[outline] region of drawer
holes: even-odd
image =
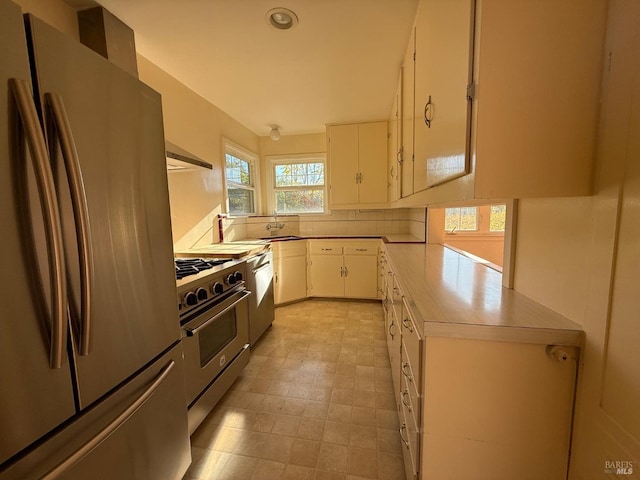
[[[402,375],[402,379],[400,383],[399,400],[400,402],[412,416],[416,425],[420,425],[421,413],[421,400],[417,391],[415,382],[410,382],[405,375]],[[402,357],[405,352],[401,352],[401,363],[404,361]]]
[[[344,247],[344,253],[348,255],[374,255],[374,256],[378,255],[378,246],[349,245]]]
[[[419,432],[413,418],[412,414],[406,410],[406,406],[402,405],[400,433],[406,477],[408,479],[414,479],[418,478],[418,468],[419,463],[420,441]]]
[[[418,364],[411,363],[411,359],[408,357],[408,353],[404,337],[401,342],[400,355],[400,369],[402,376],[407,382],[410,385],[415,385],[415,390],[418,395],[421,390],[421,385],[420,368]]]
[[[292,241],[278,242],[272,244],[272,248],[274,256],[278,258],[282,258],[296,256],[305,256],[307,252],[307,240],[290,240]]]
[[[343,248],[341,243],[335,242],[323,242],[311,241],[309,245],[309,251],[311,255],[343,255]]]
[[[415,374],[418,386],[420,385],[421,367],[423,342],[419,334],[414,321],[408,310],[405,300],[403,298],[402,307],[402,311],[400,319],[400,325],[402,333],[402,336],[406,351],[407,360],[411,363],[412,369]]]
[[[393,292],[394,302],[400,303],[403,298],[403,293],[401,289],[398,281],[398,277],[395,275],[393,275],[393,279],[392,288]]]

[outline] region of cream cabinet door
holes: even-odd
[[[328,297],[343,297],[345,292],[344,290],[343,265],[342,254],[338,255],[310,255],[309,278],[309,296]]]
[[[378,273],[377,256],[369,255],[345,255],[344,258],[344,296],[354,298],[378,298]]]
[[[333,125],[328,127],[329,155],[330,201],[331,206],[340,205],[356,204],[358,201],[358,187],[357,183],[358,167],[359,146],[358,137],[358,124],[350,124],[348,125]]]
[[[359,167],[359,176],[358,183],[359,189],[358,204],[383,203],[387,202],[387,157],[388,145],[387,136],[388,130],[387,121],[382,122],[366,123],[358,125]]]
[[[467,172],[466,156],[468,115],[466,94],[470,71],[471,0],[422,0],[416,20],[415,39],[416,43],[415,70],[414,188],[416,192],[459,176]]]
[[[293,256],[291,257],[285,257],[277,259],[275,267],[274,278],[274,291],[275,303],[279,304],[301,299],[306,297],[307,293],[306,260],[306,256]]]
[[[392,202],[400,199],[400,160],[402,140],[401,135],[402,130],[401,109],[402,76],[400,75],[393,106],[389,119],[388,134],[389,142],[388,147],[387,170],[388,182],[388,200]]]
[[[414,59],[415,49],[415,28],[412,32],[402,68],[402,133],[402,145],[401,186],[400,197],[405,197],[413,193],[413,175],[414,131],[414,108],[415,92],[414,88],[415,72],[415,63]]]

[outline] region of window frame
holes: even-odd
[[[223,191],[225,202],[225,211],[229,217],[245,217],[259,214],[260,210],[260,184],[259,155],[244,147],[228,139],[223,138],[222,145],[222,178],[224,191]],[[227,154],[249,163],[249,173],[251,181],[251,185],[231,183],[231,185],[241,189],[248,190],[253,192],[253,212],[235,213],[230,212],[229,196],[228,191],[230,184],[227,180],[227,168],[226,164],[227,160]]]
[[[278,155],[271,155],[266,157],[269,167],[266,173],[266,200],[268,212],[273,212],[276,205],[275,195],[277,191],[294,190],[304,190],[311,189],[323,191],[323,212],[303,212],[297,213],[277,212],[286,215],[298,215],[302,216],[311,215],[326,215],[330,214],[328,207],[328,184],[327,155],[323,152],[313,153]],[[293,164],[297,163],[322,163],[324,166],[324,183],[322,187],[312,186],[300,186],[276,187],[275,182],[276,178],[275,173],[275,169],[276,165]]]

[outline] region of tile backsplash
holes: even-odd
[[[299,235],[303,236],[326,235],[376,235],[409,234],[424,240],[425,232],[425,208],[420,208],[407,209],[357,210],[335,211],[327,215],[282,215],[277,217],[277,223],[273,216],[266,216],[223,218],[222,223],[223,237],[224,241],[232,241],[268,237],[274,235]],[[220,241],[216,228],[215,242]]]

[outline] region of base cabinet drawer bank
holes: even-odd
[[[478,324],[460,334],[455,331],[470,325],[425,320],[412,297],[420,292],[439,308],[447,304],[437,297],[440,287],[416,284],[415,274],[408,265],[418,263],[418,259],[404,262],[399,256],[390,255],[384,244],[386,294],[383,299],[386,315],[387,341],[393,372],[400,435],[407,479],[438,480],[565,480],[567,475],[578,358],[580,341],[576,340],[565,345],[547,344],[563,337],[564,333],[555,334],[553,329],[538,337],[528,337],[526,332],[517,338],[508,333],[493,335],[466,333],[477,331]],[[527,309],[556,320],[556,314],[524,298]],[[455,264],[461,270],[476,278],[484,273],[473,269],[487,267]],[[391,247],[404,258],[410,257],[402,247]],[[441,272],[449,270],[425,261],[426,266]],[[458,304],[447,313],[454,318],[462,307]],[[403,281],[402,274],[414,273],[412,280]],[[575,339],[582,338],[576,325]],[[521,315],[516,305],[512,315]],[[457,256],[447,259],[457,262]]]

